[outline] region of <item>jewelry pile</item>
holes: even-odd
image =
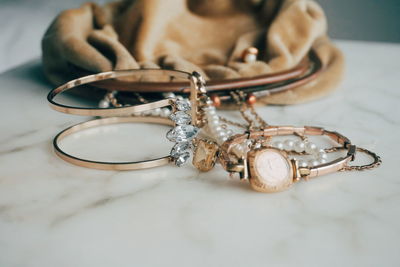
[[[287,189],[296,182],[338,171],[371,169],[379,166],[382,162],[379,156],[369,150],[355,147],[348,138],[337,132],[311,126],[296,127],[292,126],[271,126],[259,116],[254,107],[256,96],[242,91],[231,91],[230,95],[246,123],[243,124],[229,120],[218,115],[216,108],[220,103],[218,96],[207,94],[205,82],[199,73],[195,72],[191,74],[179,71],[155,70],[146,70],[114,71],[92,75],[71,81],[51,91],[48,96],[51,108],[61,112],[78,115],[103,116],[107,117],[93,120],[73,126],[59,133],[54,140],[54,147],[58,156],[67,161],[77,165],[91,168],[121,170],[131,170],[155,167],[173,162],[178,168],[188,161],[193,150],[192,164],[200,171],[210,171],[218,162],[230,175],[238,174],[240,178],[248,180],[254,190],[262,192],[277,192]],[[129,122],[141,122],[163,124],[174,126],[166,135],[167,139],[175,144],[168,155],[157,159],[132,162],[101,162],[78,158],[61,150],[59,144],[64,137],[84,129],[115,123],[127,123]],[[136,75],[150,75],[153,74],[163,74],[175,78],[186,79],[190,84],[189,99],[170,93],[164,93],[162,100],[150,102],[137,93],[138,105],[121,104],[118,98],[118,92],[114,91],[107,93],[96,108],[82,108],[63,105],[53,101],[57,95],[79,85],[105,80]],[[356,167],[348,164],[355,159],[357,152],[365,153],[373,158],[373,163]],[[309,139],[318,136],[329,139],[333,146],[324,149]],[[252,61],[258,55],[255,50],[243,55],[243,60]],[[343,154],[332,159],[329,155],[335,151]],[[242,132],[236,133],[229,127],[243,128]]]

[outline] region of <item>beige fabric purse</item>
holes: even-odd
[[[63,11],[55,20],[44,35],[42,42],[44,72],[51,82],[58,85],[76,77],[83,73],[93,73],[112,70],[146,68],[163,68],[176,69],[190,72],[196,70],[210,81],[246,78],[269,74],[273,75],[296,67],[309,53],[312,48],[323,64],[323,71],[312,81],[298,87],[262,98],[261,103],[284,104],[292,104],[312,100],[325,95],[336,87],[341,80],[344,67],[344,61],[342,53],[334,47],[326,34],[327,24],[323,11],[315,2],[307,0],[268,0],[264,1],[234,0],[126,0],[99,6],[89,2],[79,8]],[[242,59],[243,50],[252,46],[256,47],[261,51],[256,62],[244,63]]]

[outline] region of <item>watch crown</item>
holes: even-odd
[[[249,178],[247,164],[247,160],[244,158],[240,158],[238,161],[238,163],[229,163],[227,166],[227,171],[230,172],[235,172],[239,173],[240,179],[247,179]]]

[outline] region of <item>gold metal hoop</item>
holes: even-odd
[[[175,124],[172,121],[166,118],[158,117],[133,117],[111,117],[92,120],[77,124],[62,131],[54,138],[53,143],[54,148],[57,155],[64,160],[72,164],[84,167],[106,170],[134,170],[150,168],[165,165],[173,161],[172,157],[168,155],[157,159],[129,162],[109,162],[95,161],[78,158],[63,151],[59,146],[59,142],[66,137],[74,133],[87,129],[102,126],[123,123],[148,123],[172,126]]]

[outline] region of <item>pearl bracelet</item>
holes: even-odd
[[[241,178],[249,179],[252,188],[258,191],[265,192],[275,192],[284,190],[290,187],[294,182],[298,181],[302,178],[306,179],[341,170],[347,166],[348,162],[353,160],[356,151],[356,147],[350,143],[350,140],[337,132],[328,131],[318,127],[269,126],[262,130],[250,132],[233,136],[221,145],[219,157],[220,162],[224,169],[231,173],[239,173]],[[327,163],[327,156],[326,152],[320,149],[313,143],[306,140],[294,141],[290,139],[275,142],[271,145],[271,139],[275,136],[283,136],[286,135],[295,135],[299,136],[314,135],[323,135],[328,137],[342,147],[338,148],[347,150],[347,154]],[[307,162],[295,159],[289,155],[291,151],[301,154],[310,154],[315,158],[311,161]],[[247,149],[242,154],[238,154],[233,151],[233,148],[242,143],[247,144]]]
[[[327,154],[324,149],[318,148],[317,145],[307,140],[297,140],[295,141],[291,139],[287,139],[283,141],[276,141],[272,143],[272,147],[288,152],[294,151],[298,153],[305,153],[312,156],[314,158],[307,161],[305,160],[298,160],[298,165],[301,167],[306,167],[310,166],[311,167],[326,163],[327,161]],[[291,157],[294,159],[296,157]]]

